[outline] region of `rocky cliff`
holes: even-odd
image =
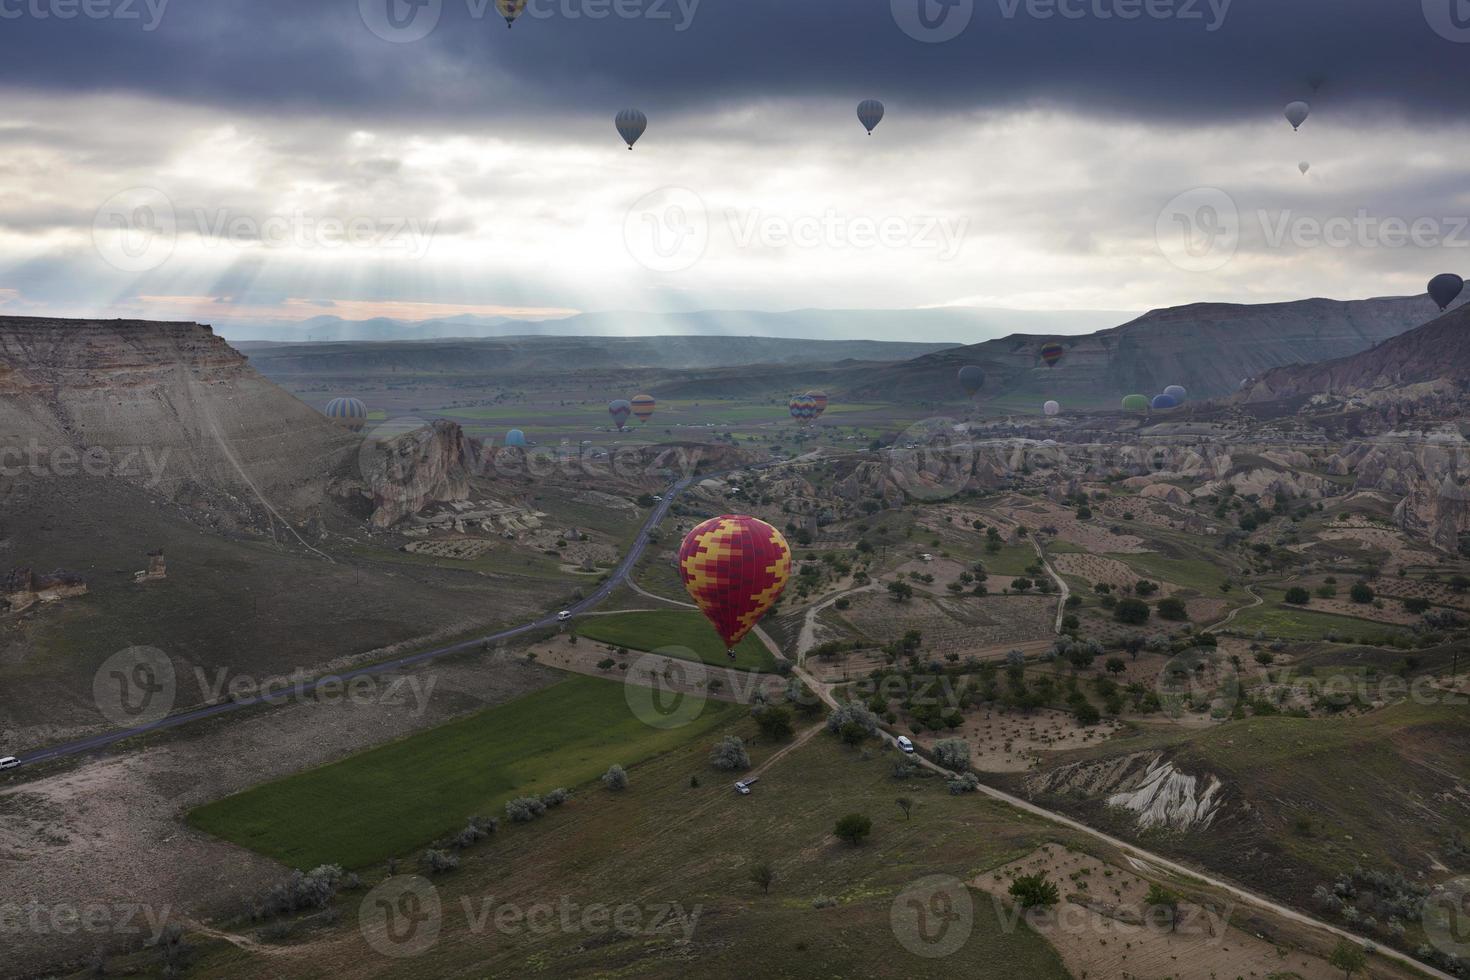
[[[10,467],[36,479],[90,477],[127,480],[172,497],[196,500],[204,496],[235,500],[243,510],[268,510],[286,516],[307,512],[320,500],[329,472],[347,462],[354,441],[317,412],[261,377],[239,353],[203,325],[183,322],[107,321],[2,317],[0,321],[0,446]]]

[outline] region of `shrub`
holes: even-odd
[[[555,807],[561,805],[571,798],[569,791],[564,788],[556,788],[541,797],[541,802],[547,807]]]
[[[773,741],[783,741],[792,737],[794,733],[794,728],[790,711],[780,706],[771,706],[759,711],[755,716],[758,726],[763,737]]]
[[[620,791],[627,788],[630,781],[625,770],[620,764],[613,764],[603,775],[601,779],[606,788],[613,791]],[[691,785],[697,785],[696,781]]]
[[[1307,605],[1310,601],[1311,597],[1309,592],[1304,587],[1294,587],[1287,590],[1285,597],[1285,602],[1296,605]]]
[[[851,813],[837,820],[834,829],[834,835],[854,846],[859,845],[865,838],[871,834],[872,826],[871,819],[863,815],[855,813]]]
[[[713,747],[710,757],[710,763],[714,768],[724,771],[742,771],[750,767],[750,760],[742,739],[733,735],[727,735]]]
[[[290,914],[307,909],[319,909],[327,906],[348,879],[341,867],[337,865],[321,865],[308,872],[296,870],[284,881],[274,886],[256,900],[251,914],[258,919]]]
[[[970,765],[970,748],[966,740],[958,738],[950,738],[936,741],[933,751],[936,761],[945,768],[958,772],[967,771]]]
[[[948,789],[951,795],[959,795],[977,791],[979,786],[979,779],[974,772],[965,772],[954,779],[948,781]]]
[[[1120,600],[1114,608],[1114,619],[1118,622],[1131,625],[1139,625],[1145,623],[1150,615],[1150,607],[1140,599],[1131,597]]]
[[[878,718],[866,705],[856,701],[849,701],[841,704],[828,715],[826,725],[828,733],[843,735],[844,730],[853,731],[848,726],[857,726],[864,736],[874,734],[879,728]]]
[[[1042,873],[1023,875],[1016,878],[1010,886],[1009,893],[1024,910],[1048,907],[1056,904],[1060,898],[1057,886],[1049,882]]]
[[[515,823],[532,821],[544,814],[546,807],[542,801],[535,797],[521,797],[508,801],[505,805],[506,813],[509,820]]]
[[[459,857],[441,850],[433,849],[428,849],[421,855],[420,862],[429,873],[436,874],[447,872],[456,869],[459,865]]]
[[[1369,604],[1374,600],[1375,594],[1372,588],[1366,582],[1357,582],[1351,588],[1350,593],[1350,597],[1353,602],[1359,604]]]
[[[1186,606],[1182,600],[1176,597],[1169,597],[1159,601],[1157,608],[1159,615],[1162,619],[1173,621],[1188,621],[1188,616]]]

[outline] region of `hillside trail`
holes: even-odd
[[[1252,586],[1248,585],[1244,588],[1253,596],[1254,601],[1250,604],[1233,609],[1220,621],[1204,629],[1203,632],[1212,633],[1229,625],[1241,611],[1259,606],[1264,602],[1263,597],[1256,593]]]
[[[1050,564],[1044,549],[1034,534],[1028,537],[1038,557],[1039,562],[1050,577],[1058,587],[1060,591],[1054,626],[1054,632],[1060,634],[1062,631],[1067,601],[1071,594],[1069,586]]]

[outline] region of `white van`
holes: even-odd
[[[900,750],[907,754],[913,754],[915,750],[913,743],[907,736],[898,736],[896,742]]]
[[[17,767],[21,765],[20,760],[12,755],[5,757],[0,757],[0,770],[5,770]]]
[[[557,616],[558,621],[563,622],[568,621],[573,617],[570,611],[562,610],[564,611],[559,612]]]

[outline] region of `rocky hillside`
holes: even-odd
[[[1320,299],[1261,305],[1199,304],[1153,311],[1121,326],[1081,336],[1016,335],[975,345],[931,354],[899,366],[870,368],[855,372],[844,387],[832,385],[847,397],[895,397],[931,401],[960,401],[955,375],[961,365],[978,364],[988,377],[980,399],[1005,403],[1054,398],[1073,408],[1114,407],[1128,393],[1156,393],[1172,383],[1185,386],[1194,398],[1220,397],[1237,391],[1242,380],[1261,376],[1273,368],[1293,364],[1308,364],[1365,350],[1427,322],[1436,312],[1427,296],[1344,301]],[[1043,343],[1059,342],[1066,351],[1056,368],[1045,367],[1039,355]]]
[[[0,317],[0,444],[29,476],[40,478],[112,477],[174,497],[196,500],[203,494],[237,499],[248,509],[263,507],[283,514],[304,512],[320,500],[329,474],[352,456],[354,440],[307,406],[260,376],[241,355],[204,325],[183,322],[103,321]]]

